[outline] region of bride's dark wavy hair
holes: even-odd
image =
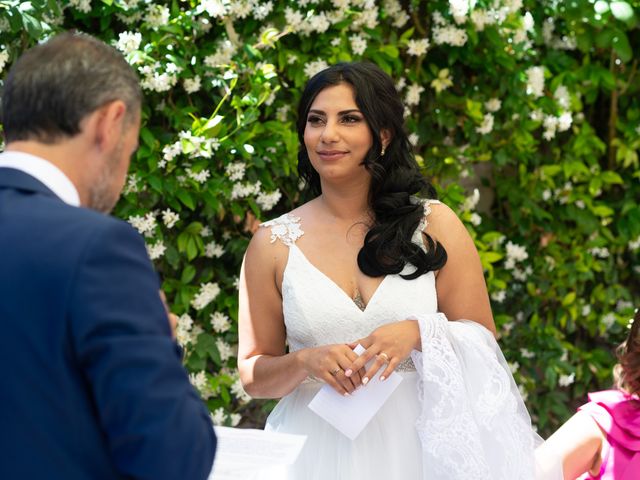
[[[617,351],[619,362],[614,369],[614,375],[617,387],[631,394],[640,395],[640,309],[637,309],[629,330],[627,340],[619,346]]]
[[[315,98],[325,88],[342,84],[350,84],[355,94],[355,102],[366,120],[373,139],[373,144],[362,163],[372,176],[368,198],[369,205],[374,215],[374,223],[366,235],[357,259],[360,270],[365,274],[372,277],[400,273],[408,262],[415,267],[415,271],[402,277],[406,279],[413,279],[431,271],[438,270],[446,263],[447,255],[442,245],[423,233],[427,246],[427,253],[412,241],[412,237],[424,215],[423,204],[412,202],[412,196],[419,194],[427,198],[436,198],[435,188],[422,176],[412,152],[412,148],[404,127],[404,106],[391,78],[373,63],[339,63],[320,72],[311,78],[304,89],[298,108],[297,128],[299,141],[298,164],[298,173],[314,195],[321,194],[320,177],[311,164],[304,142],[304,135],[308,113]],[[389,131],[391,140],[382,156],[381,134],[383,130]]]

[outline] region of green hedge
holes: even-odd
[[[242,256],[256,222],[279,215],[302,201],[296,170],[295,107],[305,80],[326,65],[339,61],[372,60],[393,76],[407,104],[407,122],[418,159],[439,190],[442,199],[459,213],[474,238],[484,266],[502,347],[541,432],[547,433],[568,417],[589,391],[610,386],[614,346],[624,338],[627,320],[640,299],[640,170],[637,151],[640,144],[640,83],[634,51],[640,51],[639,1],[439,1],[301,0],[297,1],[229,0],[150,2],[134,0],[0,1],[0,76],[24,49],[58,31],[72,29],[88,32],[119,48],[140,73],[145,95],[141,146],[134,159],[126,189],[115,213],[133,224],[144,235],[174,311],[181,315],[178,337],[186,349],[186,365],[218,424],[260,424],[271,403],[248,402],[236,374],[238,272]]]

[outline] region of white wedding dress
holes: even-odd
[[[357,438],[352,441],[310,410],[307,405],[323,384],[310,378],[279,402],[267,420],[266,430],[307,435],[308,439],[295,467],[294,478],[302,480],[404,480],[408,479],[449,480],[529,480],[534,478],[533,453],[536,437],[531,428],[530,419],[505,361],[491,333],[479,324],[466,320],[448,321],[438,310],[434,272],[406,281],[398,275],[386,276],[363,311],[341,288],[309,262],[295,242],[304,232],[299,218],[286,214],[261,226],[271,228],[271,242],[282,241],[290,248],[282,285],[284,319],[290,351],[327,344],[348,343],[366,336],[382,324],[405,319],[417,319],[420,325],[423,352],[415,352],[395,370],[403,377],[403,381]],[[433,201],[425,201],[425,218],[414,235],[414,241],[424,247],[421,235]],[[410,272],[412,267],[406,266],[404,273]]]

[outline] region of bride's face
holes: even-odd
[[[356,176],[369,175],[362,163],[373,143],[373,138],[366,120],[356,104],[353,88],[348,84],[343,84],[327,87],[318,94],[311,105],[307,118],[304,133],[304,141],[311,164],[318,173],[321,179],[326,181],[346,179]]]

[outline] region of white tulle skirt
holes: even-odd
[[[365,480],[423,479],[423,471],[421,446],[415,425],[421,410],[418,394],[418,374],[414,372],[397,372],[403,377],[403,381],[356,439],[352,441],[308,408],[308,404],[323,384],[318,382],[306,382],[280,401],[267,420],[266,430],[307,435],[307,440],[294,468],[293,479],[298,480]]]

